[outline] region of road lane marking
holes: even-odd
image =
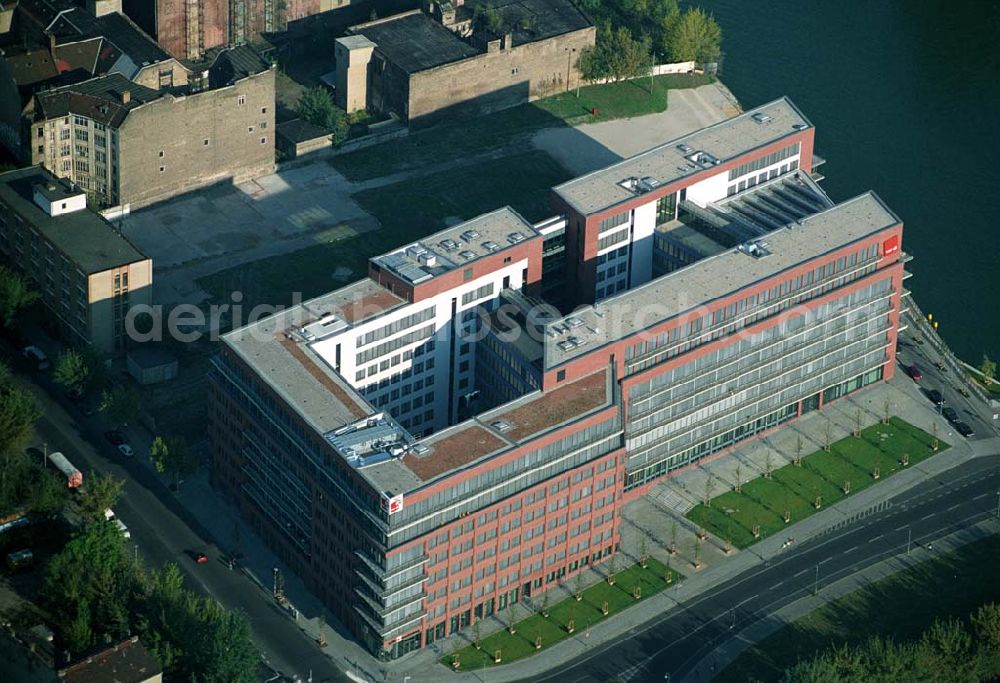
[[[849,549],[841,553],[845,555],[857,549],[858,547],[859,546],[854,546]]]
[[[923,521],[931,518],[935,516],[935,513],[930,513],[922,517],[917,521]]]
[[[873,542],[882,539],[884,536],[884,534],[881,534],[871,539],[870,540],[869,542]]]
[[[978,500],[982,498],[986,497],[990,495],[989,493],[983,493],[981,494],[973,497],[972,500]]]
[[[945,510],[949,512],[959,507],[961,503],[957,503],[953,505]]]

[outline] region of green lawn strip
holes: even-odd
[[[773,471],[771,481],[761,477],[742,485],[740,494],[730,491],[713,498],[709,508],[700,503],[688,512],[686,517],[712,534],[742,549],[755,542],[751,532],[754,525],[760,525],[761,539],[786,528],[782,516],[786,506],[794,523],[816,512],[814,504],[819,495],[822,508],[845,498],[843,484],[849,480],[852,494],[877,482],[873,477],[874,465],[878,462],[880,477],[887,477],[905,468],[901,463],[903,453],[909,453],[911,466],[933,455],[933,436],[897,417],[892,417],[889,425],[877,424],[862,430],[860,437],[848,436],[832,444],[830,452],[819,450],[803,458],[801,466],[789,464]],[[939,452],[949,446],[939,440]]]
[[[773,480],[787,487],[797,495],[812,504],[815,500],[818,494],[826,505],[832,504],[844,497],[843,491],[838,487],[834,485],[819,474],[804,467],[792,465],[781,467],[772,474]],[[803,517],[793,517],[794,522]]]
[[[691,74],[673,74],[654,77],[653,98],[649,94],[649,79],[582,87],[578,99],[576,89],[534,102],[485,116],[458,121],[414,132],[405,137],[332,157],[328,162],[348,179],[356,181],[375,178],[406,170],[417,169],[473,154],[481,154],[504,147],[540,129],[640,115],[666,110],[668,90],[695,87],[713,82],[712,76]],[[596,117],[590,113],[595,106],[599,112]]]
[[[582,122],[593,122],[632,117],[665,111],[668,103],[668,92],[673,89],[697,87],[713,82],[712,76],[693,74],[672,74],[653,77],[651,95],[650,90],[650,78],[642,78],[606,84],[586,86],[555,95],[535,102],[535,106],[550,113],[553,117],[573,123]]]
[[[856,644],[876,635],[888,636],[899,642],[916,639],[938,618],[965,618],[980,605],[1000,599],[1000,582],[996,582],[996,559],[1000,554],[1000,538],[992,536],[967,545],[939,558],[924,562],[834,601],[784,627],[745,652],[719,675],[716,681],[779,680],[782,672],[800,659],[813,657],[829,648],[844,644]]]
[[[665,579],[666,565],[650,557],[644,570],[638,563],[616,573],[614,587],[603,580],[585,589],[581,602],[572,596],[550,606],[548,618],[533,614],[517,622],[513,636],[504,628],[481,639],[479,650],[470,645],[442,658],[441,663],[451,668],[454,653],[458,655],[462,671],[482,669],[486,666],[495,666],[494,655],[497,650],[501,651],[502,663],[508,663],[536,653],[535,642],[540,635],[543,649],[569,637],[568,624],[573,620],[576,634],[606,618],[601,609],[606,601],[611,616],[664,589],[667,585]],[[641,589],[641,597],[637,601],[631,592],[637,584]],[[683,576],[674,569],[673,583],[683,580]],[[465,633],[471,637],[470,629]]]
[[[744,526],[738,521],[715,506],[709,507],[699,504],[686,515],[688,519],[703,528],[722,538],[728,538],[731,543],[738,548],[744,548],[752,544],[754,540],[751,527]]]
[[[463,171],[460,190],[456,185],[456,174],[442,172],[359,193],[354,198],[379,221],[381,228],[351,237],[318,244],[298,251],[245,264],[200,278],[196,282],[218,301],[227,301],[231,291],[242,291],[244,312],[259,304],[284,305],[290,303],[295,292],[307,299],[332,290],[365,275],[369,258],[444,228],[446,218],[467,219],[509,204],[531,221],[549,216],[549,188],[569,178],[570,174],[545,152],[533,151],[491,162],[473,165]],[[332,276],[338,267],[351,270],[350,277],[334,280]]]
[[[806,457],[803,461],[803,467],[816,472],[838,489],[844,485],[845,481],[850,481],[852,492],[857,492],[874,483],[870,473],[858,468],[839,455],[836,450],[840,443],[834,443],[830,452],[820,450]],[[825,505],[834,501],[825,501]]]

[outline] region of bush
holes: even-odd
[[[349,125],[346,112],[335,105],[330,91],[321,86],[316,86],[303,93],[298,106],[298,114],[304,120],[331,133],[333,145],[338,146],[346,140],[348,135]]]

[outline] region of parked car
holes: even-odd
[[[116,430],[112,430],[104,433],[105,438],[113,445],[118,446],[126,443],[127,440],[124,435],[120,431]]]
[[[118,450],[123,456],[127,457],[131,457],[135,454],[132,448],[128,443],[124,443],[117,446]]]
[[[112,509],[108,508],[104,513],[106,519],[114,524],[121,534],[123,538],[130,539],[131,537],[130,531],[126,525],[118,518]]]
[[[945,419],[952,423],[958,422],[958,415],[957,411],[953,408],[949,406],[942,409],[942,414]]]
[[[47,370],[50,366],[49,360],[44,352],[36,346],[31,345],[24,348],[22,352],[24,357],[40,371]]]
[[[920,370],[916,365],[911,365],[907,370],[908,375],[915,381],[918,382],[923,378],[922,372]]]
[[[969,438],[974,436],[974,431],[971,426],[964,422],[959,421],[954,424],[956,431],[965,438]]]
[[[926,392],[926,394],[929,400],[936,405],[940,405],[944,403],[944,398],[940,391],[936,389],[931,389]]]
[[[203,552],[194,552],[192,556],[194,560],[197,564],[203,564],[208,562],[208,556]]]

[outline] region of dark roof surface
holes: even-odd
[[[131,59],[137,67],[172,59],[167,53],[135,24],[122,14],[112,13],[97,17],[93,17],[84,10],[76,8],[65,13],[56,20],[51,29],[59,45],[96,37],[103,37]]]
[[[98,214],[88,209],[52,217],[36,204],[33,198],[34,186],[38,184],[67,184],[41,167],[35,166],[0,174],[0,200],[41,233],[82,270],[89,274],[107,270],[114,267],[143,260],[145,256],[126,239],[114,231],[109,223]]]
[[[66,683],[141,683],[161,673],[162,669],[148,651],[139,643],[136,637],[90,656],[84,660],[71,665],[61,671],[62,680]]]
[[[88,80],[83,82],[46,91],[37,95],[41,115],[47,119],[58,118],[72,113],[88,117],[106,125],[117,127],[124,119],[130,109],[162,97],[165,93],[142,86],[117,73],[113,73]],[[122,93],[126,91],[130,92],[130,101],[127,105],[122,103]]]
[[[413,12],[382,20],[352,27],[350,32],[367,37],[377,45],[380,52],[395,65],[407,73],[414,73],[477,55],[479,51],[459,38],[452,32],[422,12],[418,10]]]
[[[13,80],[19,86],[29,85],[45,81],[56,76],[59,72],[48,49],[36,48],[19,53],[9,54],[5,58],[10,69]]]
[[[510,27],[514,45],[529,43],[589,27],[590,23],[571,0],[466,0],[463,6],[459,7],[457,13],[459,20],[470,19],[477,5],[496,9],[503,19],[504,25]]]
[[[288,140],[297,143],[303,142],[330,135],[326,130],[301,119],[297,118],[277,125],[276,130],[277,134]]]
[[[221,51],[210,68],[210,87],[215,88],[231,84],[237,81],[266,71],[270,68],[270,64],[262,58],[258,52],[249,45],[242,45],[234,48]]]

